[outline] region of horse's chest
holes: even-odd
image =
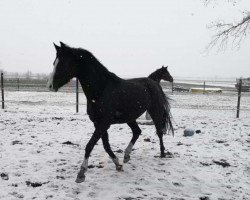
[[[102,104],[95,102],[88,102],[87,105],[87,113],[89,116],[91,121],[95,122],[101,120],[99,119],[103,118],[104,109],[105,109],[103,105],[104,104]]]

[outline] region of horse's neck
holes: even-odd
[[[103,81],[99,81],[103,79],[100,79],[100,77],[97,77],[97,75],[95,79],[90,75],[86,80],[85,76],[84,78],[81,76],[78,77],[80,83],[85,94],[87,99],[90,100],[94,100],[98,99],[105,87],[107,83],[107,82],[104,78]]]
[[[160,75],[159,77],[157,73],[153,73],[151,74],[147,77],[159,83],[161,80]]]
[[[106,86],[110,80],[110,78],[109,78],[111,73],[105,68],[103,67],[104,68],[100,68],[98,71],[94,70],[95,71],[90,70],[90,73],[86,74],[82,71],[80,70],[78,75],[77,78],[78,78],[83,90],[85,94],[87,99],[93,101],[97,100],[101,95]],[[102,67],[101,64],[100,67]]]
[[[85,95],[88,100],[92,100],[92,101],[97,99],[100,93],[100,91],[99,90],[95,88],[96,87],[90,84],[85,83],[87,82],[83,82],[79,77],[79,81],[81,85]]]

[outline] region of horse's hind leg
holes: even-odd
[[[116,170],[118,171],[122,171],[122,165],[119,164],[119,160],[113,152],[110,146],[108,134],[109,133],[105,132],[102,137],[103,145],[105,150],[111,158],[116,166]]]
[[[157,131],[157,134],[159,138],[160,144],[161,157],[163,158],[166,157],[164,144],[163,141],[163,131]]]
[[[127,123],[130,128],[131,128],[133,135],[133,136],[129,144],[125,150],[124,161],[124,163],[127,163],[130,159],[130,154],[134,145],[136,141],[139,137],[140,133],[141,135],[141,130],[136,122],[137,121],[135,121]]]
[[[165,149],[163,141],[163,135],[165,132],[166,131],[163,125],[163,112],[161,112],[161,108],[159,112],[159,109],[151,109],[149,111],[150,116],[151,116],[156,128],[156,132],[159,138],[160,146],[161,157],[165,157],[166,156],[165,151]],[[156,111],[158,110],[158,112]]]

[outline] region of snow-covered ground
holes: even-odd
[[[165,146],[172,155],[168,158],[159,158],[159,143],[153,126],[147,125],[139,125],[143,131],[131,154],[131,160],[124,167],[124,172],[117,172],[114,165],[105,152],[100,141],[93,151],[89,163],[89,169],[84,183],[78,184],[74,182],[84,155],[84,148],[94,129],[86,113],[86,103],[83,93],[80,97],[81,102],[79,114],[75,114],[75,94],[71,93],[13,92],[6,92],[6,109],[0,111],[0,199],[6,200],[19,199],[33,199],[78,200],[93,199],[108,200],[159,199],[185,200],[194,199],[201,200],[216,199],[250,199],[250,95],[242,96],[240,119],[235,118],[236,113],[235,109],[238,96],[226,95],[203,95],[177,94],[171,95],[172,112],[174,120],[175,136],[165,135],[164,140]],[[131,138],[131,132],[127,125],[113,125],[109,130],[111,145],[117,156],[122,160],[124,151]],[[184,127],[192,127],[202,132],[191,137],[183,137]]]

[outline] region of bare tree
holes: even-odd
[[[218,0],[203,0],[205,5],[212,4],[210,3],[216,4]],[[234,5],[239,1],[241,0],[222,0],[225,2],[233,3]]]
[[[246,37],[249,32],[250,28],[250,11],[244,11],[242,14],[242,19],[234,23],[232,22],[226,23],[228,22],[223,21],[213,22],[210,26],[209,24],[208,28],[211,29],[216,32],[213,36],[211,42],[207,45],[206,50],[209,50],[214,47],[218,45],[218,51],[227,49],[226,48],[230,42],[232,46],[232,48],[240,48],[240,46],[242,42]],[[205,5],[211,4],[211,3],[215,4],[217,0],[203,0]],[[229,2],[234,4],[235,6],[239,0],[224,0],[225,2]]]
[[[26,79],[31,79],[32,73],[29,69],[24,75]]]

